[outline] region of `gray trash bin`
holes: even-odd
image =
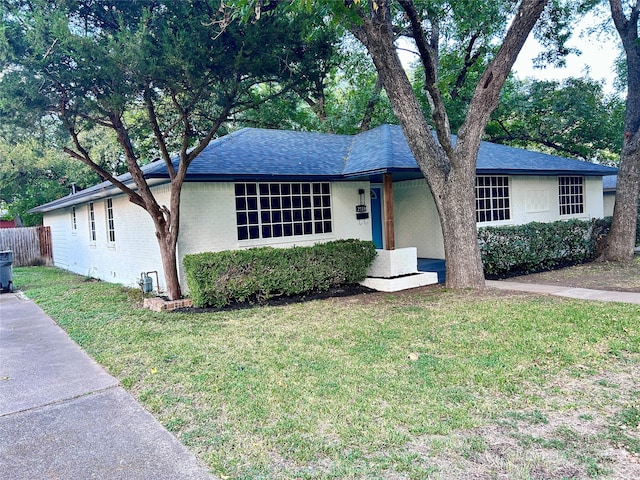
[[[11,250],[4,251],[0,251],[0,292],[13,292],[12,269],[12,259],[13,255]]]

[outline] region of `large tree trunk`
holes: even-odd
[[[612,226],[605,242],[604,250],[598,260],[606,261],[632,262],[634,253],[638,207],[638,199],[640,195],[640,44],[638,38],[638,20],[640,9],[638,2],[633,6],[627,19],[620,0],[609,0],[613,20],[622,42],[626,54],[627,66],[627,94],[625,120],[624,143],[621,153]]]
[[[451,162],[441,145],[436,142],[394,48],[390,17],[385,17],[381,9],[382,15],[374,16],[370,19],[364,19],[364,29],[354,32],[367,48],[370,54],[415,158],[427,180],[437,207],[443,234],[446,262],[446,283],[449,288],[484,288],[484,278],[478,245],[474,209],[475,205],[473,183],[475,176],[475,158],[471,159],[471,164],[463,165],[456,172],[452,172]]]
[[[444,243],[446,263],[446,287],[459,289],[463,288],[484,286],[484,274],[481,260],[475,216],[475,169],[464,171],[452,171],[444,188],[445,193],[437,202],[444,236],[450,240]],[[442,198],[446,198],[448,200],[442,203]]]
[[[412,0],[398,0],[411,22],[413,36],[416,41],[425,70],[426,88],[432,100],[432,121],[438,137],[436,141],[395,50],[390,2],[378,1],[368,17],[364,14],[362,27],[352,27],[352,32],[368,49],[413,154],[425,177],[433,195],[438,211],[443,234],[446,264],[446,285],[452,288],[483,288],[485,283],[478,241],[475,214],[475,180],[477,156],[483,132],[492,111],[497,107],[500,91],[529,33],[544,9],[547,0],[524,0],[496,56],[486,69],[474,93],[466,120],[458,135],[458,144],[454,147],[451,143],[449,122],[443,100],[437,85],[437,42],[426,42],[421,19]]]
[[[631,146],[627,143],[622,151],[617,182],[616,197],[612,225],[605,242],[603,251],[598,260],[602,261],[631,262],[634,256],[634,249],[636,242],[636,236],[638,209],[638,201],[640,194],[640,149],[638,145]],[[636,133],[636,141],[640,139],[640,133]]]
[[[124,151],[129,171],[137,188],[137,193],[129,189],[124,190],[132,202],[142,207],[149,214],[153,221],[157,240],[159,245],[166,287],[166,295],[171,300],[182,298],[182,293],[178,275],[176,250],[179,228],[180,195],[187,167],[182,167],[180,173],[177,177],[174,172],[170,171],[171,179],[170,209],[160,206],[152,192],[137,161],[128,133],[118,114],[114,112],[111,116],[112,123],[116,132],[118,141]],[[186,161],[181,162],[186,165]]]

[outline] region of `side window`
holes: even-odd
[[[565,215],[580,214],[584,213],[584,184],[583,177],[577,176],[558,176],[559,194],[559,215]]]
[[[90,202],[88,208],[89,222],[89,226],[90,242],[95,243],[96,241],[96,232],[95,213],[94,202]]]
[[[115,242],[115,226],[114,221],[113,206],[112,199],[107,199],[106,202],[107,226],[107,240],[111,243]]]
[[[71,212],[71,221],[72,233],[77,233],[77,215],[76,208],[77,207],[73,206]]]
[[[486,222],[510,220],[510,202],[509,179],[507,176],[476,176],[476,183],[475,191],[476,201],[476,223]]]

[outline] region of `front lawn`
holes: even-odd
[[[35,301],[173,433],[222,478],[444,478],[590,478],[615,478],[619,472],[640,472],[637,456],[640,452],[640,372],[640,306],[590,302],[499,292],[449,292],[437,286],[395,294],[376,293],[273,307],[206,313],[154,313],[140,309],[140,293],[44,267],[14,268],[15,285]]]

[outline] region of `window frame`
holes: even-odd
[[[71,206],[71,224],[72,232],[73,234],[77,234],[78,227],[77,222],[77,211],[75,206]]]
[[[97,240],[96,226],[95,217],[95,206],[94,202],[89,202],[88,207],[89,234],[89,239],[91,244],[95,244]]]
[[[477,175],[475,179],[475,211],[476,223],[506,222],[511,220],[511,181],[509,175]],[[479,180],[490,183],[480,184]],[[481,192],[484,195],[480,196]]]
[[[115,226],[114,215],[113,202],[111,198],[107,198],[105,202],[106,220],[106,224],[107,242],[111,244],[115,244]]]
[[[330,182],[236,182],[234,188],[236,223],[236,235],[239,242],[275,241],[320,235],[334,234],[331,186]]]
[[[558,211],[560,216],[584,215],[585,210],[585,185],[584,176],[574,175],[563,175],[558,177]]]

